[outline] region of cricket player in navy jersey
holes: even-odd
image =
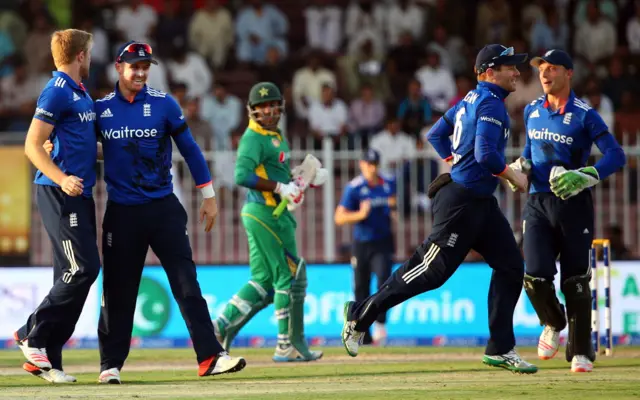
[[[526,143],[522,156],[511,167],[515,169],[529,170],[530,182],[529,198],[525,206],[523,218],[524,252],[526,271],[524,282],[525,290],[544,328],[539,340],[538,353],[540,359],[552,359],[559,350],[559,332],[569,325],[566,358],[573,372],[591,372],[595,355],[591,340],[591,305],[589,253],[593,238],[594,212],[590,188],[625,165],[625,155],[606,125],[596,111],[576,97],[571,88],[573,65],[571,57],[563,50],[550,50],[543,56],[532,59],[531,64],[539,69],[539,76],[545,95],[528,104],[523,112],[527,134]],[[554,284],[558,254],[560,265],[560,286],[565,298],[567,312],[557,299]],[[604,156],[593,166],[586,166],[594,142]]]
[[[96,102],[97,123],[102,143],[108,199],[103,225],[103,300],[98,329],[101,360],[100,383],[120,383],[120,373],[129,352],[138,290],[147,252],[150,247],[158,257],[167,275],[174,297],[178,304],[193,343],[199,365],[199,376],[214,375],[242,370],[247,363],[242,357],[230,357],[216,339],[210,315],[198,282],[187,231],[187,213],[173,193],[171,170],[172,138],[185,160],[204,198],[200,211],[200,220],[205,222],[205,231],[209,233],[215,222],[217,207],[208,166],[185,121],[179,106],[170,95],[146,86],[150,65],[158,63],[153,59],[151,46],[143,43],[128,42],[119,49],[115,65],[119,75],[119,80],[113,92]]]
[[[354,270],[354,289],[356,301],[363,301],[370,295],[371,277],[372,273],[376,274],[378,289],[382,288],[391,273],[394,253],[394,243],[392,229],[392,221],[396,206],[396,184],[394,179],[378,172],[378,167],[380,160],[380,154],[373,149],[368,149],[360,163],[361,174],[350,182],[345,188],[340,203],[336,209],[334,218],[336,225],[354,224],[352,265]],[[385,325],[386,319],[386,312],[381,312],[377,317],[374,324],[373,335],[366,334],[363,343],[367,344],[372,341],[375,345],[385,345],[387,334]]]
[[[501,211],[493,194],[500,178],[510,182],[521,191],[526,191],[527,179],[521,171],[515,171],[506,164],[504,151],[509,135],[509,120],[503,100],[515,89],[519,73],[516,66],[527,60],[527,54],[513,54],[515,49],[493,44],[484,47],[477,55],[475,69],[479,84],[440,118],[427,134],[427,138],[441,157],[453,163],[451,173],[438,176],[430,186],[428,193],[433,199],[432,207],[433,223],[432,233],[406,262],[389,278],[378,292],[363,301],[346,303],[342,339],[349,355],[356,356],[364,333],[380,313],[414,296],[437,288],[444,284],[463,261],[471,248],[479,252],[493,270],[489,290],[489,328],[490,336],[483,359],[485,364],[521,373],[536,373],[537,367],[523,360],[515,350],[515,338],[513,330],[513,314],[521,292],[524,272],[523,260],[508,222]]]
[[[54,383],[76,382],[76,379],[62,371],[62,347],[72,335],[90,289],[99,273],[100,261],[97,245],[95,207],[91,192],[96,180],[96,157],[95,116],[92,100],[80,82],[88,76],[91,59],[92,35],[84,31],[69,29],[52,34],[51,51],[57,69],[39,96],[35,113],[26,137],[25,154],[38,170],[35,177],[37,200],[43,223],[52,243],[53,255],[54,284],[49,293],[27,320],[25,325],[16,331],[14,337],[28,361],[22,367],[28,372]],[[50,155],[42,148],[47,139],[54,143],[56,150]]]

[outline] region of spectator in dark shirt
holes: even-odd
[[[418,138],[422,129],[427,125],[431,123],[432,113],[430,105],[426,98],[422,95],[421,84],[417,79],[412,79],[408,85],[408,95],[400,104],[398,108],[397,115],[402,124],[403,131]]]
[[[389,52],[387,62],[387,70],[390,81],[392,93],[396,99],[402,98],[404,94],[403,89],[420,66],[420,62],[426,54],[425,48],[415,40],[410,32],[405,32],[400,36],[399,45],[393,48]]]

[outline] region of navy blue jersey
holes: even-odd
[[[34,117],[54,126],[49,138],[54,147],[51,156],[54,163],[67,175],[74,175],[82,179],[84,187],[83,196],[90,197],[96,181],[96,156],[97,158],[94,104],[87,92],[65,73],[56,71],[41,93],[38,99]],[[42,185],[59,186],[38,170],[36,173],[34,183]]]
[[[585,103],[576,97],[572,90],[566,105],[555,111],[551,111],[545,95],[533,101],[525,107],[524,116],[525,127],[527,134],[523,157],[532,160],[532,168],[530,193],[545,192],[550,192],[549,178],[552,166],[562,166],[569,170],[585,167],[594,142],[605,156],[596,163],[595,167],[599,174],[600,179],[604,179],[624,165],[624,153],[604,122],[597,112]]]
[[[172,177],[170,171],[172,163],[172,136],[185,158],[199,186],[212,182],[208,169],[185,121],[180,107],[174,99],[168,94],[145,86],[131,102],[121,95],[117,85],[115,91],[96,101],[97,124],[103,146],[105,169],[105,178],[109,199],[120,204],[141,204],[170,195],[173,191]],[[196,174],[188,154],[194,154],[197,159]]]
[[[510,132],[510,121],[503,100],[509,95],[508,91],[494,84],[485,82],[479,82],[476,88],[468,93],[465,97],[448,110],[443,117],[439,119],[427,134],[427,138],[442,158],[453,161],[451,177],[456,182],[480,195],[491,195],[496,189],[498,182],[497,176],[505,170],[506,166],[504,151]]]
[[[396,184],[393,178],[380,174],[377,184],[374,186],[369,185],[366,179],[361,175],[352,180],[345,188],[339,205],[344,207],[349,211],[359,211],[360,202],[368,199],[371,203],[371,210],[366,219],[355,224],[354,231],[354,241],[361,242],[365,242],[387,238],[391,235],[391,209],[389,205],[389,198],[396,196]]]

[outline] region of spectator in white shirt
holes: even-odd
[[[173,50],[173,58],[167,62],[167,67],[173,82],[183,82],[187,87],[187,96],[192,97],[203,97],[210,89],[213,79],[212,73],[201,55],[193,51],[188,51],[187,47],[175,47]]]
[[[201,113],[204,120],[208,121],[214,133],[214,144],[213,148],[216,150],[231,150],[231,137],[239,127],[241,122],[244,109],[242,102],[239,98],[228,93],[225,86],[218,82],[214,87],[213,94],[205,96],[201,104]]]
[[[628,21],[626,29],[626,34],[629,47],[629,50],[632,55],[639,56],[640,54],[640,0],[636,0],[634,6],[635,4],[635,16]]]
[[[116,12],[115,24],[116,28],[121,35],[120,39],[123,41],[132,40],[154,44],[152,40],[156,26],[157,20],[157,14],[153,7],[142,3],[142,0],[129,0],[129,5],[121,5]]]
[[[603,17],[596,2],[592,1],[587,5],[587,20],[579,26],[575,35],[574,49],[577,54],[583,57],[589,62],[594,64],[614,54],[616,49],[617,39],[616,31],[613,23]]]
[[[609,97],[602,93],[599,82],[596,77],[590,77],[585,84],[585,96],[581,97],[585,103],[597,111],[599,115],[600,115],[612,134],[614,134],[615,114],[613,103]]]
[[[321,66],[320,54],[313,52],[307,56],[307,65],[299,69],[294,73],[293,80],[293,100],[295,109],[299,118],[307,118],[308,108],[312,101],[321,101],[322,86],[327,83],[334,87],[336,86],[336,78],[333,72]]]
[[[425,24],[425,17],[423,8],[415,4],[414,0],[400,0],[396,3],[394,3],[388,8],[387,27],[387,47],[394,47],[399,45],[400,36],[405,32],[410,32],[415,40],[420,40],[424,32]]]
[[[306,20],[306,25],[307,45],[312,49],[321,50],[330,54],[338,53],[343,40],[342,24],[342,9],[334,5],[330,4],[329,0],[316,0],[304,10],[304,16]]]
[[[384,40],[384,34],[386,27],[386,10],[384,6],[372,0],[359,0],[351,3],[346,11],[345,28],[345,35],[347,39],[347,46],[350,53],[356,52],[363,41],[370,40],[373,42],[376,53],[383,52],[386,48],[386,44]]]
[[[215,68],[222,68],[226,63],[229,51],[234,41],[234,28],[231,13],[225,8],[221,6],[219,0],[207,0],[204,7],[195,13],[190,23],[189,32],[189,42],[191,47],[205,58]]]
[[[238,43],[236,47],[238,60],[247,63],[258,64],[262,64],[266,57],[267,49],[271,46],[278,46],[282,54],[287,54],[288,50],[286,35],[289,29],[289,23],[287,17],[278,8],[271,4],[267,4],[262,0],[249,0],[248,5],[242,8],[238,14],[236,21],[236,34],[238,39]]]
[[[361,144],[353,147],[357,148],[365,148],[368,146],[369,138],[381,130],[384,122],[386,110],[382,101],[375,97],[372,86],[368,84],[363,84],[360,93],[360,97],[352,101],[350,105],[349,125],[350,137],[351,142],[356,145]]]
[[[338,148],[341,140],[347,133],[348,113],[348,109],[345,103],[340,99],[335,97],[335,88],[330,84],[323,84],[322,89],[321,100],[312,102],[309,108],[308,120],[310,130],[315,139],[314,146],[316,150],[322,149],[322,140],[326,137],[332,137],[334,144],[334,148]]]
[[[405,162],[413,158],[415,154],[416,146],[416,139],[401,130],[399,120],[394,116],[390,116],[387,120],[386,128],[372,137],[369,146],[379,152],[381,156],[380,167],[382,171],[388,174],[396,175],[396,169],[403,166]]]
[[[456,89],[455,80],[452,72],[441,64],[440,58],[439,54],[433,51],[429,51],[425,60],[425,64],[416,73],[416,78],[420,81],[423,94],[426,97],[434,112],[442,114],[449,108],[449,103],[456,93]]]

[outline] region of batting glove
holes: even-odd
[[[327,169],[323,168],[319,168],[316,172],[315,178],[314,179],[311,183],[310,187],[315,188],[319,187],[325,184],[329,177],[329,173]]]
[[[283,198],[285,198],[292,204],[296,204],[302,202],[303,192],[299,186],[295,181],[292,181],[286,184],[278,182],[278,183],[274,192],[278,194]]]
[[[300,197],[300,199],[298,203],[288,202],[287,207],[288,210],[292,212],[293,211],[302,205],[304,201],[304,192],[303,192]]]
[[[563,167],[552,167],[549,183],[550,182],[552,192],[558,197],[565,200],[576,195],[585,189],[594,186],[600,181],[598,171],[593,167],[586,167],[575,170],[567,170]]]

